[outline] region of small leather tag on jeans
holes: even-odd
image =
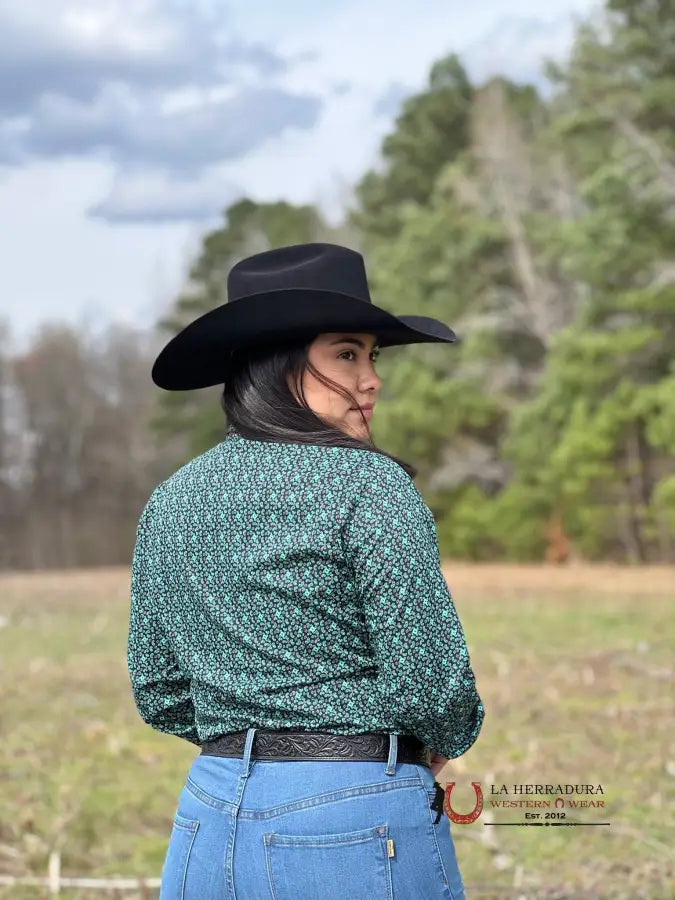
[[[387,844],[388,853],[388,857],[394,857],[394,844],[393,839],[388,839]]]

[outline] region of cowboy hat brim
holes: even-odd
[[[311,288],[289,288],[250,295],[221,305],[195,319],[171,339],[158,355],[152,368],[152,379],[157,386],[172,391],[197,389],[225,383],[231,350],[263,346],[271,347],[293,338],[311,338],[319,333],[338,331],[375,333],[381,348],[416,343],[455,342],[458,338],[449,327],[434,318],[412,315],[399,317],[367,301],[338,292]]]

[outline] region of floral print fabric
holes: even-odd
[[[133,557],[127,662],[134,699],[141,718],[154,728],[198,744],[224,733],[253,727],[355,734],[371,731],[415,735],[429,748],[451,759],[462,754],[476,741],[486,713],[477,690],[463,630],[441,570],[434,517],[407,473],[395,461],[374,451],[253,440],[231,430],[222,442],[187,463],[154,490],[140,516]]]

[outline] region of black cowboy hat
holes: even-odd
[[[273,249],[245,258],[233,266],[227,279],[228,301],[200,316],[172,338],[159,354],[152,368],[152,380],[161,388],[173,391],[195,389],[225,383],[232,350],[281,344],[292,338],[312,338],[323,332],[362,332],[376,334],[380,348],[417,343],[455,342],[458,338],[448,326],[431,317],[411,315],[396,316],[374,305],[370,297],[363,257],[353,249],[326,243],[307,243]]]

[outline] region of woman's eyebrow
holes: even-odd
[[[339,338],[328,343],[332,345],[340,343],[350,343],[360,347],[363,349],[367,349],[365,343],[359,339],[351,337],[345,337],[343,338]],[[377,341],[374,342],[372,349],[374,350],[377,346]]]

